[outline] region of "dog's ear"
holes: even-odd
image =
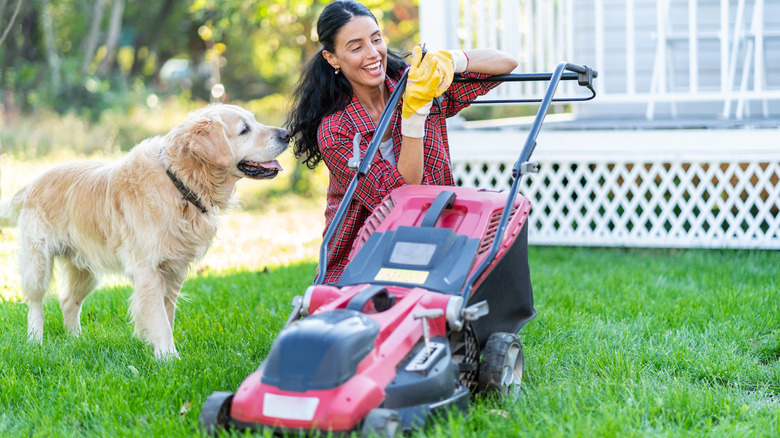
[[[234,155],[223,124],[217,120],[211,120],[206,119],[196,121],[192,127],[190,141],[190,148],[192,152],[208,162],[220,168],[227,169],[233,166],[234,162]]]

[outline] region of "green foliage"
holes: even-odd
[[[6,124],[0,133],[0,140],[3,146],[3,153],[12,156],[32,158],[45,156],[64,150],[70,151],[77,155],[89,156],[98,153],[111,153],[128,150],[146,138],[163,134],[182,121],[195,105],[175,98],[170,98],[153,108],[143,104],[129,109],[113,107],[98,114],[100,120],[94,121],[73,111],[69,111],[62,114],[43,107],[34,113],[27,115],[20,113],[6,113]]]
[[[60,150],[69,150],[78,155],[91,155],[97,152],[108,152],[127,151],[146,138],[167,133],[173,127],[184,120],[188,113],[202,105],[180,97],[159,97],[154,94],[138,95],[138,100],[144,99],[147,103],[136,105],[127,108],[113,105],[108,109],[95,114],[97,120],[71,110],[61,114],[47,108],[42,108],[31,114],[6,112],[6,124],[0,132],[0,142],[3,146],[2,152],[13,156],[33,158],[41,157]],[[237,103],[253,112],[258,120],[268,126],[281,126],[284,122],[286,105],[288,101],[283,95],[275,94],[259,99]]]
[[[476,398],[467,416],[455,411],[411,435],[416,437],[597,436],[776,436],[780,426],[780,303],[777,299],[779,253],[775,251],[644,250],[532,247],[529,253],[537,314],[520,332],[525,354],[524,386],[518,399]],[[309,260],[265,270],[204,271],[184,283],[188,298],[178,309],[175,336],[182,359],[169,363],[155,362],[150,348],[132,337],[124,309],[131,289],[121,284],[104,286],[85,301],[82,336],[76,340],[65,335],[56,299],[46,301],[46,339],[41,347],[25,343],[25,306],[4,289],[0,304],[0,398],[0,435],[6,436],[196,436],[197,418],[207,395],[218,390],[235,391],[243,379],[260,365],[286,318],[292,295],[301,294],[313,279],[315,264]]]
[[[148,94],[176,95],[197,101],[226,100],[249,101],[276,94],[284,96],[289,94],[304,64],[319,48],[314,30],[319,13],[328,1],[322,0],[197,0],[192,2],[123,0],[92,2],[81,0],[62,0],[54,2],[24,2],[20,13],[0,51],[0,103],[8,110],[29,113],[53,108],[58,113],[76,112],[96,122],[107,111],[127,110],[144,103]],[[392,45],[408,50],[415,42],[418,30],[416,0],[390,1],[369,0],[365,2],[384,25],[386,36]],[[124,5],[116,51],[109,52],[111,46],[107,38],[111,8],[118,1]],[[171,59],[182,60],[177,76],[171,77],[161,74],[161,68]],[[12,7],[6,7],[0,18],[0,33],[9,24]],[[52,45],[46,45],[46,13],[51,17]],[[218,83],[224,85],[225,95],[212,97],[212,87]],[[95,43],[95,52],[89,52],[90,41]],[[103,4],[99,21],[95,15]]]

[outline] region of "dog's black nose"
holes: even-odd
[[[288,130],[284,129],[280,129],[279,134],[279,139],[284,142],[289,142],[290,140],[290,133]]]

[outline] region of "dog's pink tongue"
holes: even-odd
[[[275,169],[281,171],[283,170],[278,161],[276,160],[272,160],[274,161],[263,163],[257,163],[262,167],[268,169]]]

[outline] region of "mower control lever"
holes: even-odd
[[[353,146],[353,155],[348,161],[348,168],[352,170],[357,170],[360,165],[360,140],[361,136],[360,133],[356,133],[352,140]]]
[[[462,310],[462,315],[463,319],[470,321],[475,321],[489,313],[489,307],[487,301],[484,300],[467,307]]]
[[[427,356],[431,354],[430,343],[430,329],[428,321],[429,318],[437,318],[444,315],[444,311],[441,309],[422,309],[424,310],[419,310],[413,313],[414,319],[422,319],[423,334]]]

